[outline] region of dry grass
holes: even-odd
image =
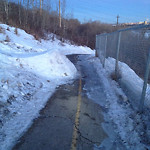
[[[11,28],[7,27],[7,31],[10,31],[10,29]]]
[[[5,30],[1,27],[0,28],[0,33],[1,33],[5,34]]]
[[[38,41],[41,42],[41,39],[39,35],[38,34],[34,34],[35,41],[36,40]]]
[[[15,31],[14,31],[17,36],[18,34],[18,30],[19,29],[15,28]]]
[[[6,42],[10,42],[10,39],[8,35],[7,34],[5,41]]]
[[[1,26],[0,29],[0,33],[3,33],[3,30]]]
[[[113,72],[112,72],[110,76],[112,80],[118,81],[121,77],[121,75],[120,71],[118,71],[117,75],[115,71]]]

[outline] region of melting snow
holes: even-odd
[[[135,111],[133,109],[128,101],[128,99],[122,90],[119,86],[117,82],[113,81],[110,77],[113,72],[114,72],[115,60],[111,58],[106,59],[105,70],[102,66],[99,59],[97,58],[90,58],[92,59],[88,59],[95,69],[99,76],[99,78],[103,86],[105,95],[106,95],[106,103],[100,101],[98,96],[96,101],[94,96],[94,102],[98,101],[99,104],[107,109],[108,111],[109,112],[103,114],[107,122],[104,125],[105,130],[110,137],[103,142],[97,149],[106,149],[111,150],[112,148],[113,147],[108,148],[108,143],[110,144],[111,143],[115,145],[117,149],[145,150],[150,148],[147,144],[150,139],[149,116],[148,114],[140,115]],[[121,62],[119,62],[120,70],[122,79],[127,80],[131,86],[132,83],[132,88],[136,91],[140,91],[142,87],[143,80],[137,76],[133,70],[127,65]],[[116,137],[118,134],[121,138],[121,141],[119,141],[125,145],[125,148],[121,148],[119,144],[118,146],[117,139],[114,134],[113,136],[110,130],[111,128],[115,131]],[[92,99],[91,95],[89,95],[91,99]]]
[[[90,48],[79,46],[75,46],[68,43],[61,44],[61,42],[56,39],[53,42],[50,38],[47,40],[43,40],[39,41],[35,40],[33,36],[28,34],[24,31],[17,28],[18,34],[15,34],[15,28],[4,24],[0,24],[1,31],[0,36],[0,100],[0,150],[10,150],[17,140],[30,126],[34,118],[38,117],[39,112],[45,105],[47,101],[54,92],[56,87],[69,81],[76,77],[77,71],[74,65],[69,61],[65,55],[70,54],[93,54],[94,52]]]

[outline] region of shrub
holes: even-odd
[[[1,26],[0,29],[0,33],[3,33],[3,30]]]
[[[18,35],[18,30],[19,29],[15,28],[15,34]]]
[[[0,28],[0,33],[1,33],[5,34],[5,30],[1,27]]]
[[[5,41],[6,42],[10,42],[10,39],[8,35],[7,34]]]
[[[7,30],[10,31],[9,27],[7,27]]]
[[[36,40],[38,41],[41,42],[41,38],[38,34],[34,34],[35,41]]]

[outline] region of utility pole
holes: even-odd
[[[121,16],[117,15],[117,26],[119,23],[119,19],[120,17]]]
[[[59,1],[59,26],[61,29],[61,5],[60,0]]]

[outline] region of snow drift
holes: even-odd
[[[120,77],[119,82],[123,89],[125,89],[128,96],[131,101],[130,101],[135,108],[136,106],[138,110],[139,103],[141,96],[143,85],[143,79],[142,79],[126,64],[122,62],[119,62],[119,72],[121,75],[121,79]],[[111,74],[115,72],[115,59],[110,57],[105,60],[105,68],[109,75],[110,77],[111,75]],[[150,108],[150,95],[149,88],[150,90],[150,86],[148,83],[147,88],[146,94],[145,105],[146,107]]]

